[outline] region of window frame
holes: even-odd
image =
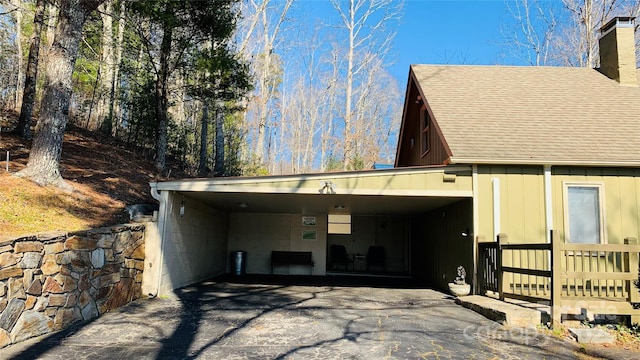
[[[564,239],[565,243],[576,244],[585,244],[594,245],[590,243],[571,242],[571,237],[569,205],[569,188],[573,187],[594,188],[598,190],[598,205],[599,215],[598,213],[599,221],[599,238],[600,242],[595,245],[608,243],[606,228],[605,204],[604,189],[604,183],[596,181],[563,181],[563,190],[564,222],[564,228],[565,234]]]
[[[430,149],[430,138],[431,126],[432,120],[426,105],[423,105],[420,110],[420,143],[421,157],[425,156],[429,153]]]

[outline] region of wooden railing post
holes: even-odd
[[[552,229],[550,236],[551,242],[551,286],[551,327],[561,323],[562,310],[561,309],[562,304],[561,300],[562,282],[561,275],[562,271],[561,267],[562,255],[560,239],[556,239],[554,236],[554,232]]]
[[[496,273],[497,282],[499,299],[503,301],[505,297],[504,296],[504,285],[505,277],[502,269],[503,265],[503,254],[502,245],[507,244],[508,242],[508,238],[507,234],[501,233],[497,235],[496,267],[497,268]]]
[[[625,252],[625,269],[628,269],[629,273],[634,274],[638,277],[639,267],[639,254],[636,252],[630,252]],[[640,302],[640,290],[636,286],[635,281],[628,280],[626,285],[629,296],[629,303],[636,303]],[[637,239],[633,237],[628,237],[623,240],[626,245],[637,245]],[[631,324],[640,324],[640,316],[636,315],[631,315]]]
[[[481,295],[486,295],[487,273],[485,256],[484,251],[481,251],[480,244],[485,242],[485,237],[481,235],[476,235],[476,261],[474,265],[474,274],[473,279],[474,287],[474,293]],[[481,276],[478,275],[481,274]]]

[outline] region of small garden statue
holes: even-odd
[[[454,282],[457,284],[461,285],[466,284],[465,278],[466,276],[466,272],[463,266],[459,266],[457,269],[457,276]]]
[[[457,271],[457,276],[453,282],[448,284],[449,290],[453,295],[458,297],[468,295],[470,292],[470,284],[467,284],[465,280],[466,276],[466,272],[463,266],[458,266]]]

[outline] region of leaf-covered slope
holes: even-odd
[[[77,128],[68,128],[65,137],[61,165],[61,174],[76,190],[69,194],[57,189],[41,187],[30,181],[12,176],[27,164],[30,144],[15,135],[4,133],[0,133],[0,157],[2,161],[0,169],[0,240],[27,234],[52,231],[72,231],[127,222],[130,218],[124,206],[139,203],[155,203],[149,192],[149,181],[154,179],[154,171],[152,165],[142,157],[116,144],[109,139],[102,139],[94,134]],[[9,173],[6,172],[6,151],[10,153]]]

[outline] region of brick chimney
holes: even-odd
[[[600,29],[601,35],[599,42],[600,56],[600,72],[612,79],[618,81],[621,85],[634,86],[638,86],[638,82],[636,68],[636,61],[634,31],[634,21],[635,17],[616,17],[611,20]]]

